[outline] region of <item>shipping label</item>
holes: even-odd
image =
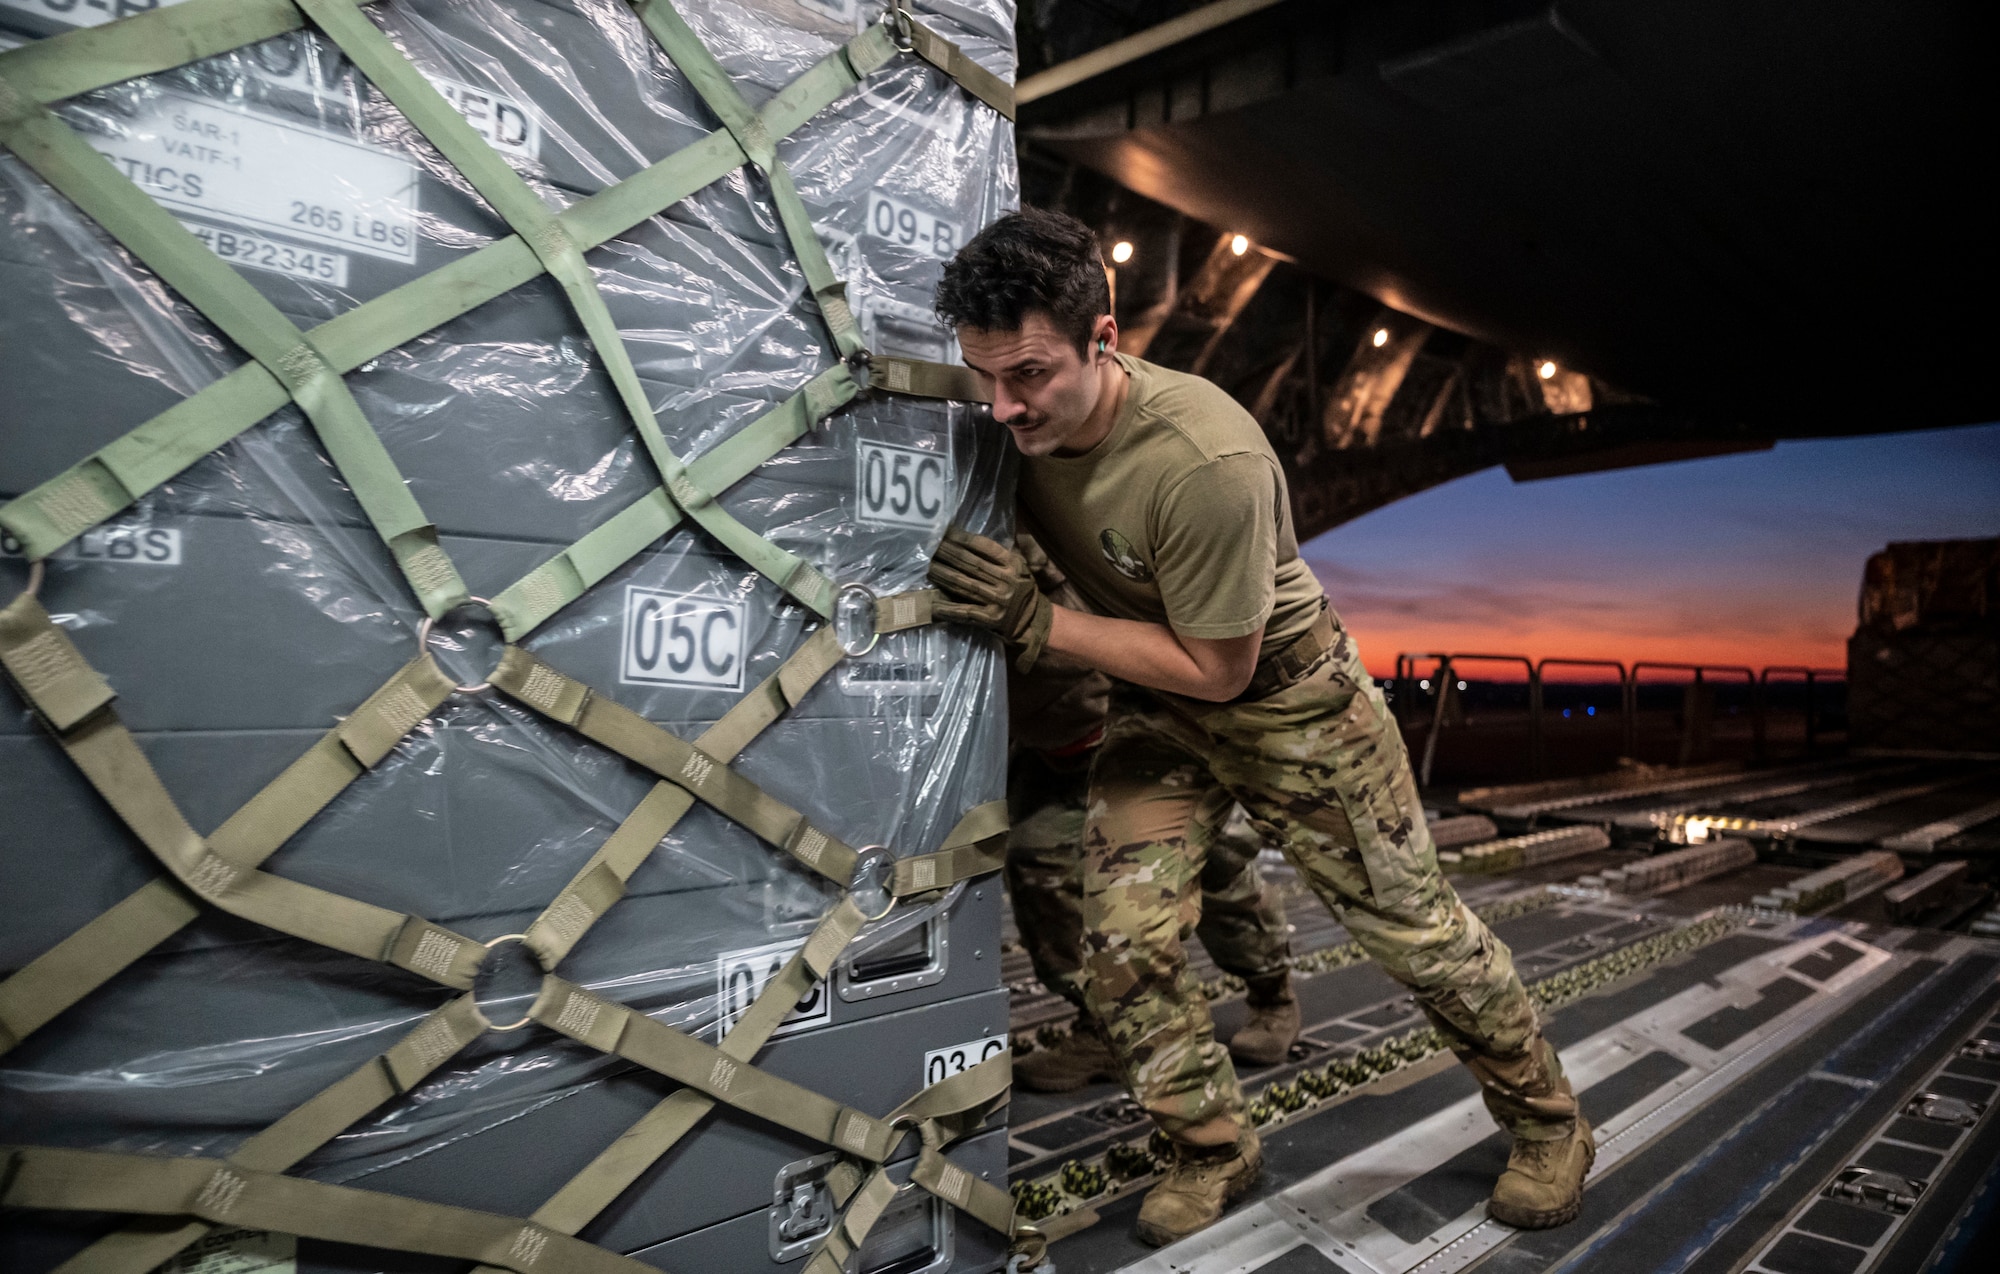
[[[183,0],[0,0],[0,7],[38,16],[74,27],[98,26],[122,18],[183,2]]]
[[[156,1274],[296,1274],[296,1238],[288,1234],[221,1227],[195,1240],[157,1269]]]
[[[144,114],[90,137],[91,144],[139,187],[164,206],[238,226],[400,262],[413,263],[416,257],[417,171],[413,164],[388,152],[272,119],[172,93],[161,95]]]
[[[925,1054],[923,1086],[927,1088],[965,1071],[1000,1054],[1011,1046],[1007,1035],[995,1035],[947,1048],[929,1051]]]
[[[129,524],[94,527],[48,556],[50,560],[98,562],[152,566],[179,566],[182,562],[182,533],[180,529]],[[24,556],[24,546],[11,534],[0,530],[0,556],[15,558]]]
[[[866,229],[869,236],[900,246],[914,248],[940,258],[952,258],[963,241],[962,230],[958,223],[923,211],[909,204],[877,191],[870,191],[868,199]]]
[[[865,440],[859,442],[857,453],[857,501],[860,523],[872,525],[937,529],[957,504],[953,496],[953,467],[948,454]]]
[[[427,78],[443,97],[455,107],[479,136],[501,154],[533,162],[538,158],[541,142],[538,116],[524,105],[500,94],[426,73]]]
[[[805,937],[722,953],[718,958],[717,992],[719,1033],[717,1039],[733,1030],[767,985],[805,944]],[[772,1038],[794,1035],[829,1023],[831,998],[823,981],[816,981],[774,1032]]]
[[[686,686],[716,689],[742,689],[744,667],[745,611],[743,603],[627,585],[624,612],[620,679],[624,684]]]
[[[290,244],[245,230],[225,229],[183,220],[184,226],[222,259],[234,265],[330,284],[341,289],[347,286],[349,259],[344,253]]]

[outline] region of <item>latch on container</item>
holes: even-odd
[[[828,1153],[789,1163],[778,1171],[774,1184],[774,1201],[769,1210],[769,1248],[772,1259],[781,1263],[802,1255],[832,1229],[836,1212],[826,1177],[838,1160],[838,1156]]]

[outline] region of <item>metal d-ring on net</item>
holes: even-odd
[[[881,634],[875,620],[879,595],[867,585],[859,582],[852,582],[840,586],[836,594],[836,602],[833,623],[835,627],[835,638],[843,653],[850,658],[859,658],[871,652],[879,642]],[[867,614],[869,622],[869,638],[867,644],[856,649],[840,638],[839,629],[840,602],[851,593],[857,593],[867,599]]]
[[[881,21],[891,29],[893,42],[902,52],[914,52],[915,41],[911,15],[904,9],[902,0],[890,0],[883,13]]]
[[[533,1020],[531,1001],[530,1011],[514,1022],[506,1024],[494,1024],[488,1021],[489,1030],[496,1032],[509,1032],[529,1025]],[[500,935],[483,943],[489,952],[495,949],[501,944],[510,941],[525,941],[527,935],[523,933],[512,933]],[[482,1008],[481,1015],[485,1016]]]
[[[420,650],[426,647],[435,627],[435,619],[427,615],[421,623],[418,634],[418,641]],[[491,684],[490,679],[471,685],[460,684],[456,686],[457,692],[470,695],[480,693],[490,688]],[[485,607],[491,612],[493,603],[485,597],[469,596],[465,604],[478,604]]]
[[[893,876],[896,860],[892,850],[883,845],[869,845],[860,848],[849,886],[849,894],[859,910],[864,907],[863,897],[878,893],[883,901],[880,911],[872,914],[863,909],[863,919],[871,924],[886,918],[895,907],[898,900],[892,890]]]

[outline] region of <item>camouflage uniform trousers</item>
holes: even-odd
[[[1242,1098],[1227,1053],[1215,1040],[1206,1002],[1188,971],[1181,940],[1199,869],[1191,832],[1233,801],[1241,803],[1264,838],[1277,845],[1375,963],[1407,987],[1457,1055],[1479,1078],[1489,1112],[1515,1136],[1545,1140],[1570,1134],[1577,1108],[1506,947],[1462,902],[1439,871],[1404,744],[1349,637],[1341,632],[1329,654],[1298,683],[1263,700],[1217,706],[1119,686],[1091,773],[1085,844],[1086,999],[1126,1067],[1128,1085],[1167,1135],[1196,1146],[1233,1141],[1241,1126]]]
[[[1052,758],[1023,747],[1010,758],[1009,797],[1011,821],[1006,866],[1007,883],[1021,940],[1043,985],[1084,1011],[1083,844],[1091,751],[1074,758]],[[1214,828],[1204,824],[1189,827],[1189,851],[1201,864],[1198,891],[1188,891],[1180,924],[1181,942],[1193,931],[1222,971],[1247,979],[1283,974],[1290,966],[1289,933],[1280,896],[1260,880],[1255,863],[1263,842],[1240,816]]]

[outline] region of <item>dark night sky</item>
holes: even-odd
[[[1747,664],[1843,667],[1865,559],[1890,541],[2000,536],[2000,423],[1959,429],[1778,444],[1772,451],[1518,484],[1496,468],[1423,492],[1318,537],[1302,547],[1377,676],[1390,672],[1398,651],[1484,652]]]

